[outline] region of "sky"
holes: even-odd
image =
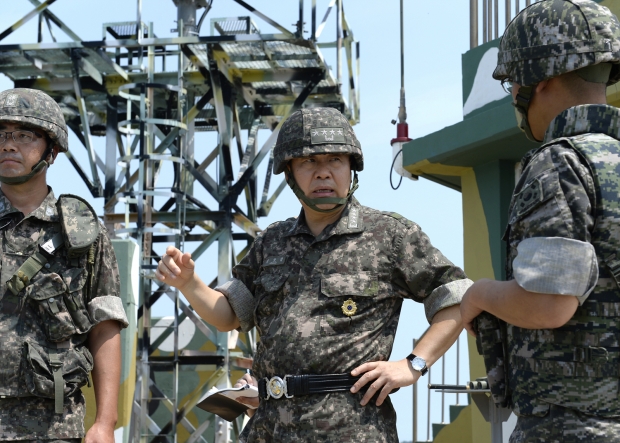
[[[415,181],[404,179],[398,191],[391,188],[389,177],[392,155],[390,140],[396,136],[396,128],[390,121],[398,116],[400,77],[399,1],[344,0],[344,8],[347,19],[361,48],[361,121],[354,128],[365,155],[365,169],[360,174],[360,186],[355,196],[363,204],[380,210],[397,212],[420,225],[435,246],[457,265],[463,266],[462,202],[460,193],[422,179]],[[405,84],[410,138],[417,138],[462,121],[461,55],[469,49],[469,1],[449,0],[440,3],[405,0],[404,10],[405,32]],[[136,2],[129,0],[58,0],[49,8],[84,40],[101,40],[103,23],[136,20]],[[412,352],[412,338],[419,338],[428,326],[422,305],[408,300],[404,302],[391,360],[400,360]],[[176,8],[171,0],[143,0],[142,19],[146,22],[152,21],[157,37],[174,36]],[[55,194],[72,193],[90,197],[89,192],[64,155],[60,157],[47,176]],[[252,6],[292,31],[298,18],[298,2],[291,0],[248,0]],[[390,396],[398,413],[398,430],[401,441],[412,440],[412,390],[409,386]],[[288,187],[276,202],[268,217],[259,219],[260,228],[298,214],[300,205]],[[252,14],[231,0],[215,0],[200,35],[209,35],[208,19],[215,17],[247,16]],[[34,8],[28,0],[11,0],[11,7],[3,11],[0,27],[5,29]],[[2,43],[35,43],[37,36],[35,19],[5,39]],[[419,440],[426,439],[426,384],[430,381],[423,378],[419,384]],[[209,282],[217,272],[216,256],[209,250],[198,262],[199,274]],[[204,158],[217,143],[214,134],[200,134],[196,140],[197,157]],[[467,350],[463,333],[461,341],[460,383],[467,378]],[[446,383],[454,383],[455,348],[448,353],[446,365]],[[441,397],[433,393],[431,411],[431,422],[441,422]],[[331,14],[320,41],[333,41],[335,37],[335,14]],[[71,134],[70,147],[82,164],[86,165],[86,157],[79,141]],[[329,0],[317,0],[317,16],[320,21],[325,13]],[[105,142],[103,138],[94,137],[95,150],[104,158]],[[272,27],[254,15],[253,19],[263,33],[272,32]],[[335,72],[335,50],[324,49],[323,53]],[[441,365],[439,361],[432,372],[433,383],[441,382]],[[0,74],[0,90],[12,88],[12,81]],[[310,0],[305,0],[306,29],[310,29]],[[102,214],[103,199],[91,199],[94,208]],[[54,32],[59,41],[70,41],[57,27]],[[268,138],[268,131],[260,131],[259,146]],[[448,404],[454,404],[454,394],[446,397],[446,421]],[[165,187],[171,178],[163,176],[160,186]],[[258,173],[262,183],[266,161]],[[276,177],[272,179],[272,191],[281,179]],[[115,212],[124,212],[124,207],[118,205]],[[163,306],[159,309],[165,316],[167,307]],[[51,41],[47,33],[43,41]]]

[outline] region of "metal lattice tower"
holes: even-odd
[[[309,37],[304,35],[304,0],[300,0],[296,28],[292,32],[241,0],[219,0],[243,6],[253,17],[210,18],[210,37],[200,34],[214,0],[176,0],[178,38],[157,38],[153,25],[142,22],[142,0],[137,0],[137,20],[102,24],[102,40],[85,42],[48,8],[57,0],[27,0],[36,8],[0,34],[0,71],[18,86],[47,91],[62,107],[67,124],[86,149],[89,165],[82,167],[72,153],[74,146],[65,154],[94,197],[104,199],[104,221],[112,235],[130,236],[138,245],[140,274],[137,332],[137,353],[122,356],[133,361],[137,372],[130,428],[124,441],[199,442],[227,442],[239,433],[241,421],[230,424],[213,415],[198,423],[190,417],[198,400],[213,386],[229,386],[231,372],[250,368],[256,340],[255,334],[220,333],[200,319],[173,288],[154,280],[154,270],[161,255],[155,252],[154,244],[173,244],[192,253],[194,261],[217,243],[217,276],[210,286],[225,283],[231,276],[231,267],[243,257],[259,231],[258,217],[267,216],[273,204],[286,185],[283,179],[271,194],[272,148],[283,120],[294,111],[305,106],[330,106],[338,108],[355,124],[359,119],[359,48],[344,15],[342,0],[331,0],[321,23],[316,20],[316,0],[312,0]],[[161,298],[170,297],[175,308],[169,325],[154,339],[151,306]],[[206,350],[179,349],[179,325],[188,318],[204,337]],[[2,40],[35,16],[39,21],[37,43],[2,44]],[[188,368],[202,374],[199,385],[188,395],[179,395],[179,374]],[[317,42],[333,9],[338,34],[332,42]],[[320,48],[336,48],[336,76],[330,72]],[[195,142],[197,132],[216,131],[216,146],[205,146]],[[342,61],[348,63],[347,99],[342,91]],[[280,32],[263,35],[253,18],[268,24]],[[173,351],[164,353],[157,347],[169,337],[173,337]],[[257,135],[261,128],[272,132],[260,147]],[[105,137],[105,149],[97,151],[92,137]],[[267,159],[267,174],[259,181],[258,166]],[[59,29],[71,39],[67,42],[58,42],[54,32]],[[172,185],[159,185],[165,174],[173,176]],[[209,202],[199,200],[197,188],[206,191]],[[236,254],[234,243],[243,241],[246,247]],[[46,26],[53,42],[42,42]],[[207,171],[211,164],[217,165],[215,176]],[[239,168],[233,168],[233,156],[238,156]],[[115,213],[115,209],[124,204],[125,212]]]

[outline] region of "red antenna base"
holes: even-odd
[[[408,137],[408,124],[406,123],[398,123],[397,126],[397,137],[392,139],[391,142],[391,146],[395,143],[399,143],[411,141],[412,139]]]

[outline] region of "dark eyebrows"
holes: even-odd
[[[39,129],[32,128],[27,126],[18,125],[17,129],[14,130],[17,131],[24,130],[33,132],[37,137],[41,138],[45,137],[45,133],[41,133]],[[1,123],[0,124],[0,130],[6,130],[7,126],[5,124]]]

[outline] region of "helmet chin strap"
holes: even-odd
[[[32,168],[31,172],[25,175],[21,176],[13,177],[9,177],[0,175],[0,182],[5,184],[12,185],[22,184],[28,181],[36,175],[46,167],[50,165],[46,160],[51,153],[54,145],[54,141],[50,141],[39,162]]]
[[[357,172],[353,170],[354,177],[351,188],[346,197],[342,198],[338,197],[321,198],[313,199],[308,198],[299,187],[293,177],[292,171],[287,166],[287,183],[291,188],[295,195],[313,210],[322,213],[326,213],[326,214],[335,212],[341,209],[347,202],[359,186]],[[335,204],[336,206],[330,209],[322,209],[316,206],[320,204]]]
[[[523,86],[519,88],[519,91],[516,97],[516,102],[511,103],[514,107],[518,126],[521,131],[525,133],[526,137],[530,140],[536,142],[541,142],[535,138],[531,130],[527,115],[530,104],[533,97],[536,85],[532,85],[530,86]]]

